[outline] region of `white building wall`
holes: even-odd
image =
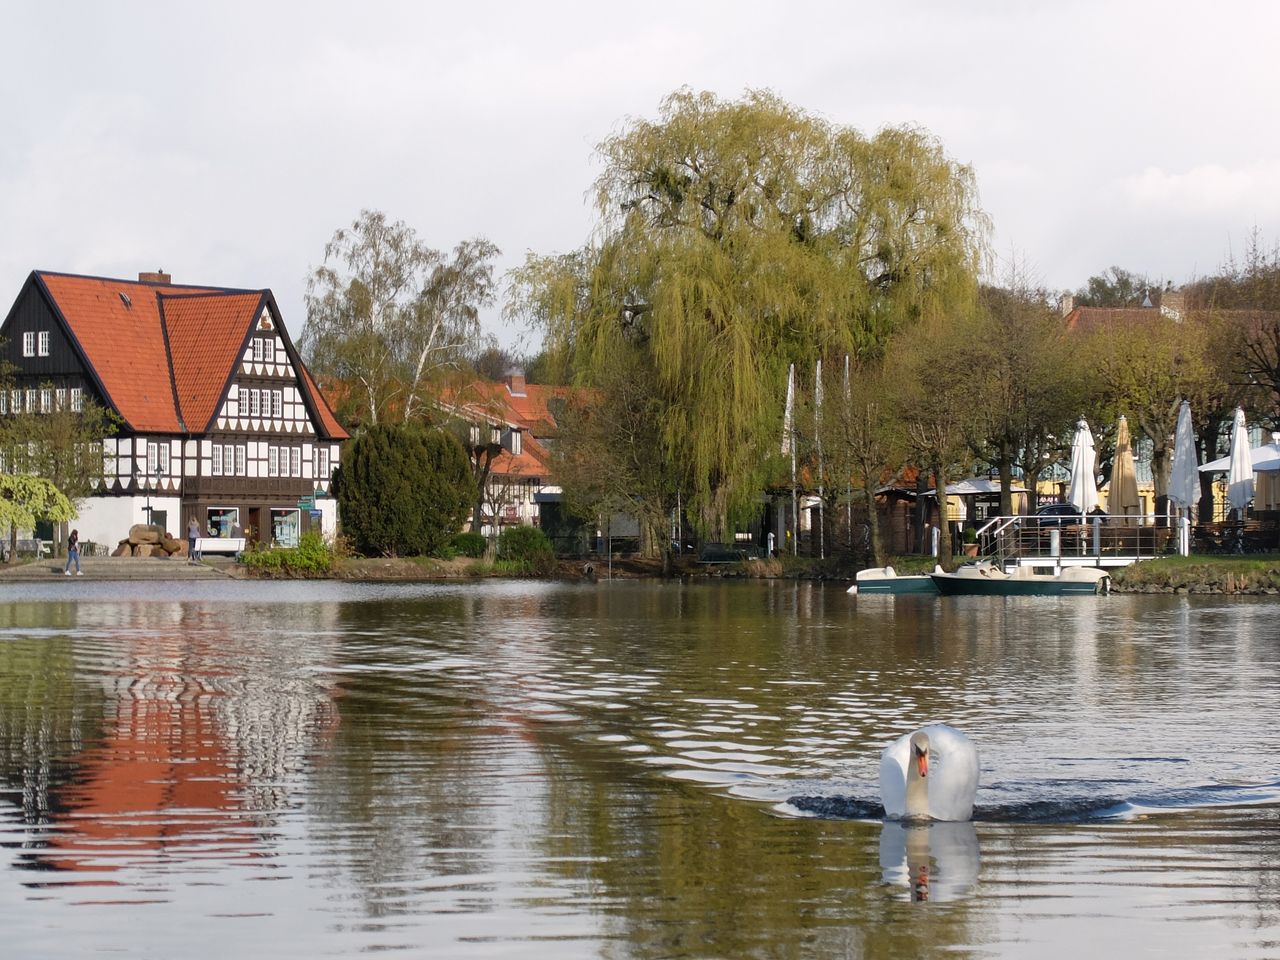
[[[321,512],[320,531],[326,542],[332,542],[337,533],[338,511],[336,498],[328,497],[317,497],[315,501],[316,509]]]
[[[106,545],[110,549],[114,549],[118,542],[127,537],[131,526],[147,522],[146,506],[149,500],[144,496],[130,497],[91,497],[79,503],[79,516],[70,522],[70,527],[79,531],[80,541]],[[168,532],[176,532],[180,539],[185,526],[180,517],[180,497],[160,497],[152,495],[149,502],[152,509],[166,511]]]

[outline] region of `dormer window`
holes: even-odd
[[[519,456],[522,451],[522,431],[514,428],[511,432],[510,445],[510,451],[513,456]]]

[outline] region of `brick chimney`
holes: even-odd
[[[1064,318],[1070,314],[1074,308],[1074,296],[1068,292],[1061,295],[1060,306],[1061,314]]]
[[[137,280],[141,283],[159,284],[166,285],[171,284],[172,278],[170,274],[165,273],[161,268],[154,272],[140,272]]]
[[[526,396],[526,382],[524,372],[520,370],[510,370],[507,376],[507,384],[509,392],[514,396]]]

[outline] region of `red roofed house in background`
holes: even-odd
[[[566,401],[575,388],[527,384],[523,373],[512,372],[503,382],[476,381],[449,393],[440,404],[444,410],[470,424],[470,455],[474,464],[491,457],[482,497],[482,527],[487,536],[498,533],[504,528],[520,524],[540,526],[555,540],[558,534],[559,520],[550,529],[544,521],[547,508],[554,503],[557,518],[561,492],[549,476],[550,445],[559,431],[554,407]]]
[[[271,291],[174,284],[166,273],[144,273],[133,281],[33,271],[0,328],[0,355],[15,368],[14,389],[0,399],[0,414],[12,410],[47,411],[67,403],[74,411],[88,398],[120,417],[119,433],[104,439],[104,477],[99,492],[82,503],[76,524],[82,541],[114,545],[137,523],[154,522],[183,540],[192,515],[211,536],[228,536],[237,525],[249,540],[293,545],[301,533],[315,528],[329,535],[336,527],[336,505],[326,494],[346,435],[309,375],[285,329]]]

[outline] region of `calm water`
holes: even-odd
[[[841,589],[787,583],[417,586],[179,584],[146,586],[79,583],[0,589],[0,913],[6,958],[263,956],[345,956],[376,951],[415,957],[1280,957],[1280,603],[1233,599],[1119,597],[1023,600],[848,597]],[[965,728],[980,746],[983,778],[975,824],[904,830],[874,818],[879,747],[911,726],[935,718]]]

